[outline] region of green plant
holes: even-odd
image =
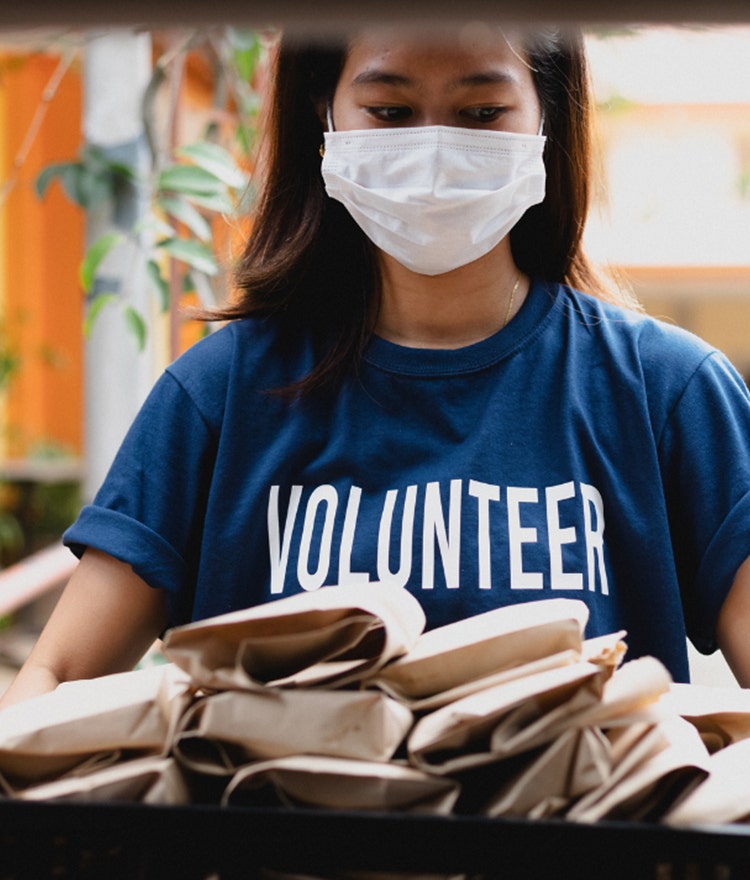
[[[77,160],[73,161],[54,163],[45,167],[36,179],[35,187],[38,197],[43,198],[51,182],[57,178],[70,199],[81,207],[88,209],[107,200],[116,198],[125,188],[134,185],[134,171],[128,165],[111,160],[101,148],[91,145],[84,145]]]
[[[17,517],[11,511],[0,510],[0,568],[17,559],[21,555],[25,545],[25,538],[22,527]]]
[[[0,330],[0,391],[5,390],[20,367],[20,358],[6,343],[1,327]]]
[[[163,312],[174,311],[184,291],[194,291],[206,306],[226,296],[226,258],[219,251],[216,232],[220,225],[236,225],[252,206],[248,170],[251,165],[260,95],[253,82],[266,55],[266,43],[260,34],[228,27],[202,33],[185,33],[161,53],[154,65],[152,77],[143,97],[144,124],[150,149],[151,166],[145,178],[135,167],[113,159],[97,146],[85,144],[76,159],[47,166],[36,178],[37,193],[43,198],[52,181],[58,180],[67,196],[85,210],[116,200],[134,187],[144,187],[148,209],[127,231],[109,231],[91,243],[80,265],[80,284],[89,301],[83,332],[88,333],[102,309],[121,300],[114,291],[96,288],[95,281],[102,262],[113,249],[130,240]],[[191,54],[199,53],[213,68],[213,114],[200,137],[188,143],[177,143],[172,135],[184,110],[179,93],[186,62]],[[130,304],[123,305],[125,323],[141,348],[145,345],[148,319]],[[157,99],[167,86],[171,97],[166,113],[157,113]]]

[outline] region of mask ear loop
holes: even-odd
[[[326,105],[327,131],[331,132],[335,131],[332,114],[332,102],[329,100]],[[319,150],[319,154],[322,159],[325,154],[325,144],[321,143]]]

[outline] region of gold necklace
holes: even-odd
[[[510,317],[514,301],[515,295],[520,283],[521,276],[520,272],[517,276],[510,295],[508,305],[506,312],[504,321],[502,327],[504,328],[508,324]]]

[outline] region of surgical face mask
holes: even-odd
[[[540,203],[545,196],[544,136],[440,126],[325,132],[322,174],[328,195],[344,204],[356,222],[375,245],[414,272],[427,275],[443,274],[484,256],[505,237],[530,206]]]

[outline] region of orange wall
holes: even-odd
[[[58,183],[52,184],[43,202],[34,193],[34,180],[41,169],[51,162],[75,159],[80,145],[81,85],[77,67],[69,70],[49,103],[47,113],[3,210],[4,222],[0,228],[4,243],[0,251],[0,289],[5,336],[21,358],[21,366],[11,385],[2,417],[6,456],[15,457],[30,455],[39,444],[53,444],[80,455],[82,435],[82,303],[77,271],[83,251],[83,214],[63,194]],[[59,60],[53,56],[0,56],[0,140],[0,179],[5,181]]]

